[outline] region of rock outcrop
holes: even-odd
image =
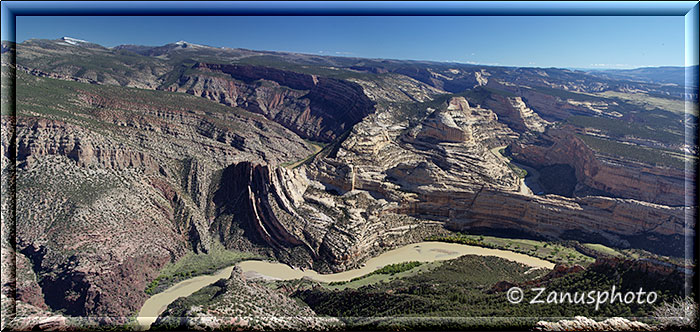
[[[232,106],[238,106],[253,112],[259,113],[270,119],[283,125],[303,137],[319,141],[329,142],[350,128],[364,117],[374,111],[374,103],[364,94],[361,86],[352,82],[259,66],[199,63],[194,66],[195,71],[180,78],[178,82],[165,88],[171,91],[180,91],[204,97]]]
[[[65,318],[49,311],[60,310],[66,315],[132,317],[147,297],[144,290],[166,264],[192,252],[205,253],[217,239],[230,248],[256,252],[290,264],[329,273],[360,267],[365,260],[388,249],[452,229],[480,231],[505,230],[553,240],[568,239],[637,248],[679,257],[696,230],[685,220],[696,208],[684,205],[685,184],[693,177],[678,170],[650,167],[596,155],[575,136],[550,128],[548,121],[565,119],[573,114],[599,114],[598,105],[571,102],[541,91],[567,96],[565,91],[599,92],[614,89],[646,88],[644,84],[611,85],[567,70],[458,66],[388,61],[385,68],[370,59],[363,64],[288,54],[292,67],[323,63],[323,67],[303,66],[305,73],[253,65],[209,63],[215,61],[231,63],[263,53],[220,50],[182,43],[159,49],[126,46],[116,50],[92,46],[74,47],[54,41],[30,41],[19,48],[18,59],[25,64],[17,74],[17,113],[2,116],[1,146],[3,181],[9,178],[17,192],[2,191],[2,221],[16,220],[16,234],[3,234],[3,248],[16,246],[18,274],[12,299],[41,319],[27,321],[24,327],[61,327]],[[259,315],[313,315],[289,299],[233,273],[230,279],[216,284],[214,305],[205,308],[189,306],[170,311],[185,327],[227,326],[253,327],[249,322],[208,317],[232,315],[240,318],[244,309]],[[508,163],[490,151],[513,143],[512,152],[534,166],[570,165],[580,185],[611,197],[590,194],[569,196],[520,194],[521,181]],[[89,59],[107,75],[87,66],[73,66],[60,62],[73,57]],[[305,328],[314,320],[301,320],[290,326],[277,321],[260,327]],[[303,138],[329,143],[318,155]],[[350,78],[343,80],[308,74],[330,71]],[[253,307],[233,307],[240,298],[256,302]],[[279,166],[310,158],[294,170]],[[171,92],[121,88],[116,85],[163,89]],[[284,307],[268,311],[261,298]],[[672,91],[659,85],[642,91]],[[15,51],[3,46],[3,60]],[[467,97],[442,95],[447,90]],[[9,297],[3,284],[3,304]],[[15,212],[8,201],[17,201]]]
[[[570,198],[555,195],[537,196],[519,193],[519,180],[503,161],[488,150],[503,143],[493,136],[510,131],[496,121],[497,116],[489,110],[471,107],[464,98],[455,98],[438,109],[427,109],[422,119],[411,126],[408,122],[397,122],[392,110],[368,116],[354,128],[343,142],[321,154],[310,164],[293,172],[245,163],[232,166],[230,186],[222,182],[221,190],[231,187],[237,188],[225,197],[241,197],[239,207],[230,211],[241,211],[237,223],[245,223],[265,245],[280,248],[285,254],[277,256],[293,264],[337,271],[357,266],[370,255],[402,243],[391,235],[400,229],[405,238],[437,231],[427,225],[441,225],[452,229],[477,231],[504,230],[552,240],[573,239],[602,243],[619,247],[636,247],[666,254],[682,254],[686,234],[685,215],[691,208],[666,206],[637,200],[594,196]],[[236,238],[228,231],[231,221],[225,221],[217,229],[223,240]],[[439,125],[450,130],[435,130]],[[304,248],[296,252],[292,248]]]
[[[143,291],[164,266],[189,252],[207,253],[211,243],[209,210],[211,198],[210,188],[217,171],[232,163],[244,160],[277,164],[301,159],[313,152],[302,139],[283,127],[261,116],[192,96],[155,91],[146,92],[123,88],[72,83],[33,77],[20,72],[17,79],[19,89],[50,87],[64,91],[55,100],[47,101],[43,95],[17,95],[17,117],[2,116],[2,164],[3,179],[16,168],[16,191],[12,194],[3,187],[3,222],[15,219],[15,237],[19,266],[24,272],[17,289],[21,303],[43,310],[61,310],[66,316],[131,317],[149,296]],[[5,202],[16,200],[16,217],[8,218],[9,209]],[[38,102],[42,107],[29,107]]]
[[[310,244],[305,241],[303,232],[293,235],[294,231],[284,226],[294,226],[302,223],[301,217],[294,210],[294,203],[298,204],[301,195],[305,190],[303,182],[299,183],[295,182],[289,174],[293,172],[280,167],[273,171],[269,166],[257,165],[247,162],[244,162],[230,166],[223,171],[222,180],[215,194],[213,199],[219,210],[217,214],[233,214],[233,222],[237,223],[244,229],[252,231],[251,237],[259,243],[264,244],[278,250],[300,246],[304,247],[312,255],[316,255]],[[213,225],[226,245],[230,235],[225,232],[229,229],[226,224],[217,223]],[[294,219],[298,222],[288,222],[283,224],[281,220]]]
[[[635,321],[631,321],[625,318],[616,317],[606,319],[602,321],[598,321],[582,316],[577,316],[572,320],[562,320],[555,322],[539,321],[534,328],[535,331],[648,331],[655,330],[654,327],[642,322]]]
[[[519,181],[504,163],[488,150],[501,143],[493,137],[499,133],[495,115],[488,110],[456,106],[469,105],[456,98],[439,110],[427,110],[424,120],[409,128],[407,123],[395,122],[392,111],[370,116],[356,126],[345,141],[334,151],[308,166],[307,174],[310,179],[341,194],[367,191],[374,200],[389,202],[382,217],[387,218],[392,214],[413,216],[418,220],[433,220],[454,229],[480,231],[499,229],[553,239],[581,239],[623,247],[635,246],[667,254],[683,254],[686,232],[685,217],[687,212],[693,212],[691,207],[673,207],[637,200],[596,196],[568,198],[555,195],[537,196],[518,193]],[[440,119],[435,113],[452,117],[451,129],[472,127],[474,141],[461,141],[448,137],[420,136],[424,129]],[[482,142],[494,142],[484,147]]]
[[[540,133],[544,131],[547,126],[552,123],[544,120],[524,102],[523,97],[508,97],[497,94],[492,94],[490,98],[486,99],[483,106],[492,110],[499,116],[499,121],[505,123],[515,131],[521,133]]]
[[[471,129],[467,126],[459,125],[458,122],[462,123],[466,123],[466,112],[470,111],[468,103],[463,99],[452,99],[448,108],[444,111],[440,110],[434,112],[423,122],[420,130],[417,134],[418,137],[437,140],[442,142],[461,143],[469,142],[473,140]]]
[[[579,138],[574,135],[571,129],[563,128],[549,130],[537,141],[531,144],[514,144],[511,149],[515,159],[520,162],[538,167],[560,164],[565,164],[574,167],[577,181],[584,185],[618,197],[635,199],[660,204],[675,206],[686,206],[686,200],[694,202],[694,190],[686,190],[686,184],[692,184],[694,176],[693,172],[686,173],[685,170],[666,167],[655,167],[627,160],[598,156]]]
[[[279,290],[274,290],[253,280],[246,280],[245,274],[236,266],[228,279],[222,279],[215,283],[202,289],[195,293],[199,300],[196,304],[189,302],[187,298],[181,298],[172,303],[160,317],[153,323],[152,328],[195,330],[205,329],[209,330],[228,329],[237,329],[249,331],[268,330],[303,331],[312,330],[325,330],[339,328],[342,324],[337,318],[317,316],[310,308],[287,296]]]

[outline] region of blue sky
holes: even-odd
[[[231,16],[222,17],[132,16],[71,17],[63,16],[17,16],[16,21],[16,40],[20,42],[33,38],[55,39],[65,36],[88,40],[109,47],[122,44],[160,45],[181,40],[210,46],[362,57],[444,61],[498,65],[537,67],[603,68],[632,68],[648,66],[682,66],[684,62],[684,18],[680,16],[622,16],[618,17],[552,16],[414,16],[365,17]]]

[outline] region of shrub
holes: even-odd
[[[697,314],[698,310],[698,306],[694,299],[690,297],[682,298],[678,297],[671,302],[665,302],[655,309],[653,315],[660,323],[660,327],[665,330],[675,329],[688,330],[686,329],[697,330],[698,324],[698,318]]]

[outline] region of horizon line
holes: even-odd
[[[430,62],[471,66],[501,67],[522,68],[549,69],[576,70],[581,71],[612,70],[631,70],[649,68],[662,68],[666,67],[675,68],[685,68],[696,67],[699,65],[660,65],[626,66],[622,65],[618,66],[614,65],[610,66],[596,66],[591,63],[591,67],[569,66],[538,66],[532,65],[528,66],[520,65],[511,65],[496,63],[463,62],[456,60],[443,60],[384,58],[365,57],[354,55],[335,53],[337,54],[323,53],[303,52],[280,50],[268,50],[223,46],[213,46],[179,39],[179,40],[159,45],[125,44],[120,44],[112,46],[107,46],[91,41],[84,41],[88,43],[98,45],[105,48],[112,49],[116,47],[126,45],[148,47],[161,47],[182,42],[217,49],[234,49],[247,50],[261,52],[269,52],[299,54],[312,56],[352,58],[360,59],[377,60],[409,61],[418,62]],[[41,40],[56,41],[65,38],[79,39],[69,36],[63,36],[57,39],[39,38],[29,38],[19,42],[2,39],[2,42],[18,44],[33,40]]]

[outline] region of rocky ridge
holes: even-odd
[[[642,322],[635,321],[631,321],[625,318],[616,317],[606,319],[602,321],[598,321],[582,316],[578,316],[571,320],[562,320],[555,322],[539,321],[534,328],[535,331],[648,331],[655,330],[654,327]]]
[[[2,116],[3,178],[17,156],[17,223],[17,244],[21,273],[17,278],[20,305],[64,311],[69,315],[130,316],[147,297],[142,291],[159,269],[190,251],[206,252],[211,241],[219,240],[229,248],[260,252],[290,264],[330,272],[350,269],[382,251],[451,229],[483,231],[505,229],[554,240],[568,238],[655,250],[694,235],[694,228],[685,229],[684,218],[694,207],[667,207],[678,198],[677,182],[664,180],[658,192],[644,193],[644,186],[657,187],[659,179],[671,174],[644,169],[641,182],[627,187],[618,169],[601,170],[603,162],[575,141],[562,138],[556,151],[563,157],[585,158],[581,170],[592,188],[618,175],[609,191],[619,190],[620,198],[593,196],[568,198],[556,195],[538,196],[518,193],[522,183],[508,165],[489,150],[544,131],[549,121],[564,119],[575,111],[595,112],[585,105],[572,105],[557,98],[527,98],[528,90],[516,97],[501,93],[490,102],[475,103],[469,98],[442,93],[467,89],[534,85],[588,91],[604,91],[609,83],[581,82],[563,84],[572,73],[560,70],[431,68],[423,70],[376,69],[377,77],[358,76],[343,80],[271,67],[200,62],[167,85],[161,64],[142,63],[145,76],[123,81],[128,73],[112,71],[100,77],[65,62],[53,68],[47,59],[74,53],[68,44],[42,54],[42,42],[21,46],[18,57],[33,76],[19,73],[17,117]],[[291,171],[278,165],[308,157],[313,151],[299,136],[330,142],[322,152]],[[531,145],[519,147],[543,165],[562,161],[544,146]],[[123,85],[185,92],[196,95],[120,88],[108,85]],[[60,92],[48,101],[26,91],[52,92],[58,86]],[[77,51],[83,55],[110,53],[90,45]],[[36,76],[49,76],[67,80],[87,80],[90,84],[59,81]],[[151,51],[131,48],[130,58]],[[188,52],[199,48],[178,46],[177,51]],[[3,223],[8,219],[8,209],[3,202]],[[265,293],[253,286],[247,293]],[[671,245],[671,255],[683,250]],[[238,105],[261,116],[232,107]],[[297,54],[294,61],[310,58]]]
[[[692,184],[694,173],[672,168],[656,167],[610,157],[606,159],[597,156],[581,139],[575,136],[571,128],[562,128],[548,131],[533,144],[516,143],[510,148],[516,160],[538,167],[560,164],[569,165],[575,169],[577,181],[585,186],[609,193],[618,197],[630,198],[653,203],[675,206],[684,206],[686,202],[686,194],[690,193],[689,201],[694,201],[692,191],[686,191],[686,183]]]
[[[123,99],[124,88],[94,86],[32,77],[21,73],[18,77],[19,88],[28,89],[32,86],[66,89],[66,93],[38,110],[27,105],[45,103],[41,96],[19,95],[17,117],[2,117],[3,180],[16,157],[17,204],[16,233],[18,263],[32,272],[17,275],[20,292],[18,302],[46,309],[59,310],[70,316],[128,317],[138,310],[147,297],[143,290],[165,264],[176,260],[188,251],[207,252],[211,240],[207,212],[211,184],[215,172],[227,165],[244,160],[278,163],[300,159],[313,152],[305,142],[286,129],[262,117],[233,109],[195,97],[157,92],[141,95],[129,91],[130,99]],[[3,207],[3,222],[8,219],[8,210]],[[3,202],[8,201],[9,192],[3,191]],[[235,128],[249,128],[243,133]]]
[[[372,101],[364,95],[361,87],[354,83],[341,80],[259,66],[229,65],[197,63],[192,73],[180,77],[178,82],[166,87],[165,90],[185,92],[218,101],[230,106],[238,106],[253,112],[259,113],[270,119],[283,125],[303,137],[319,141],[330,142],[374,110]]]
[[[238,329],[251,330],[292,330],[296,331],[333,329],[341,324],[337,318],[323,317],[318,317],[308,306],[302,305],[280,292],[269,288],[252,280],[248,280],[237,266],[228,279],[223,279],[195,293],[192,297],[203,298],[195,304],[188,302],[189,298],[180,298],[170,305],[164,314],[154,322],[153,328],[200,330]]]

